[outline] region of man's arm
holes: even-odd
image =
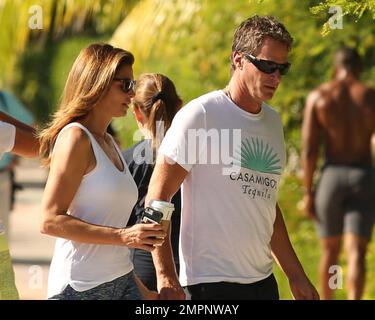
[[[302,157],[303,179],[303,183],[305,190],[304,199],[306,215],[312,219],[316,219],[314,204],[313,178],[316,167],[318,156],[319,146],[320,126],[317,119],[315,107],[317,99],[319,98],[319,92],[315,91],[308,96],[305,108],[302,129]]]
[[[287,231],[281,211],[278,204],[276,206],[276,218],[274,224],[274,229],[271,241],[271,245],[272,253],[277,263],[287,276],[292,293],[295,299],[300,300],[318,300],[319,296],[316,290],[307,277],[297,257],[289,239]]]
[[[171,164],[171,160],[162,155],[158,157],[149,185],[148,192],[145,202],[146,207],[151,200],[161,200],[170,202],[173,196],[179,189],[188,172],[179,165],[177,163]],[[163,245],[155,248],[152,253],[153,260],[156,270],[158,291],[159,291],[161,300],[168,299],[185,299],[185,295],[179,283],[174,264],[170,238],[170,229],[168,224],[168,235]]]
[[[35,129],[17,120],[2,112],[0,112],[0,121],[6,122],[11,124],[16,127],[16,134],[14,146],[11,152],[18,155],[26,157],[37,157],[39,153],[39,140],[36,138]]]

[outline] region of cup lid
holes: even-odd
[[[161,207],[165,207],[174,208],[174,204],[170,202],[159,200],[151,200],[149,204],[151,206]]]

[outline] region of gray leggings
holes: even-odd
[[[88,290],[81,292],[76,291],[69,285],[59,294],[48,299],[53,300],[142,300],[142,298],[134,278],[134,272],[130,272],[130,273],[115,279],[109,282],[104,283],[98,286]]]
[[[323,170],[316,194],[315,205],[318,218],[318,230],[321,237],[325,237],[338,236],[344,233],[353,233],[370,240],[375,217],[375,178],[373,169],[368,167],[333,165],[327,165]]]

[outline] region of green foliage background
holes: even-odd
[[[92,1],[41,0],[39,4],[43,9],[44,30],[31,30],[26,27],[29,16],[28,8],[35,3],[31,1],[9,0],[0,0],[0,30],[2,37],[0,44],[0,62],[6,69],[1,75],[5,88],[11,88],[34,113],[41,124],[55,108],[62,91],[62,85],[56,87],[57,78],[65,82],[65,78],[76,54],[90,42],[108,40],[112,43],[132,51],[136,55],[135,75],[145,72],[162,72],[175,81],[178,90],[185,102],[211,90],[224,87],[229,80],[229,60],[233,31],[242,20],[254,14],[273,15],[283,21],[295,40],[290,59],[292,63],[291,72],[285,78],[271,103],[282,115],[289,154],[299,155],[300,146],[300,128],[304,103],[307,93],[322,82],[329,80],[332,74],[332,53],[343,44],[356,47],[364,58],[364,80],[372,87],[375,83],[375,69],[373,65],[375,53],[374,1],[334,0],[319,1],[315,0],[237,0],[230,3],[224,0],[154,0],[130,1],[110,0]],[[115,121],[124,147],[133,144],[133,132],[136,127],[134,120],[129,117]],[[327,21],[331,17],[327,10],[334,5],[340,5],[343,10],[343,29],[329,30]],[[71,40],[78,48],[63,54],[58,52]],[[17,20],[16,28],[11,24]]]

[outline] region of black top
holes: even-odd
[[[141,222],[141,217],[143,212],[146,196],[148,191],[148,187],[154,166],[152,161],[153,157],[151,141],[152,140],[149,139],[143,140],[123,152],[124,158],[138,188],[139,196],[138,194],[138,199],[133,209],[127,225],[129,226]],[[171,224],[171,241],[173,253],[175,257],[178,257],[178,244],[180,227],[181,207],[181,193],[179,189],[172,199],[172,203],[175,205],[175,210],[172,215]]]

